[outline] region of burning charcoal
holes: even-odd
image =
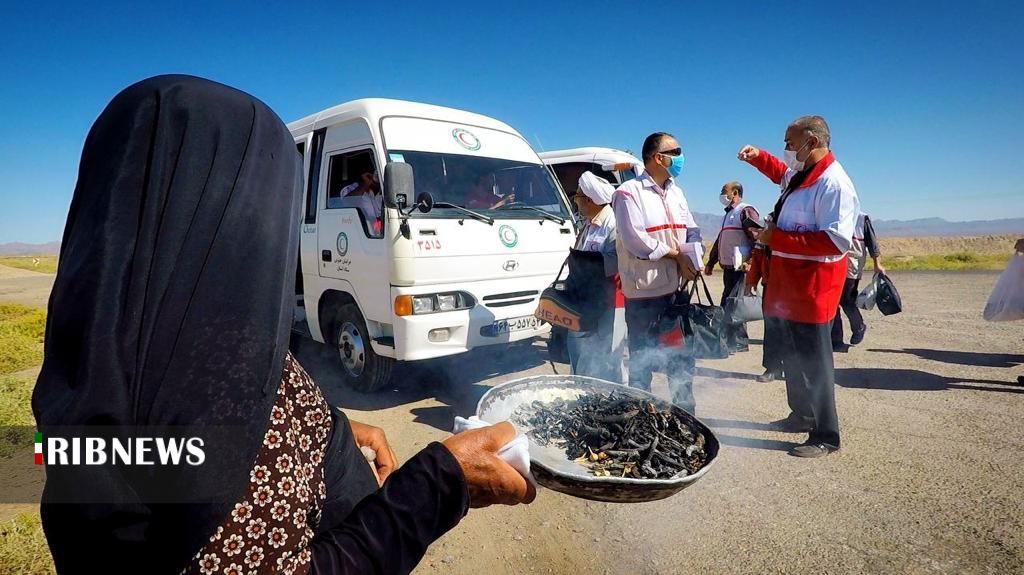
[[[513,416],[514,421],[522,426],[537,444],[554,445],[565,450],[567,458],[589,469],[594,476],[604,477],[613,475],[641,479],[668,478],[680,474],[694,473],[706,464],[707,455],[704,451],[704,438],[690,415],[672,410],[661,410],[652,401],[635,399],[613,391],[609,394],[586,395],[572,401],[534,402],[527,407],[520,408]]]

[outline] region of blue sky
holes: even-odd
[[[0,48],[0,242],[59,240],[76,177],[82,142],[92,122],[116,91],[144,77],[171,72],[201,75],[245,90],[264,100],[287,121],[353,98],[375,96],[423,101],[488,114],[515,126],[538,150],[597,144],[638,150],[645,134],[660,129],[676,134],[688,155],[682,182],[694,211],[717,212],[719,186],[730,179],[743,180],[750,200],[766,209],[777,191],[750,168],[735,160],[735,150],[749,142],[781,155],[783,129],[792,118],[809,113],[825,115],[833,130],[833,149],[853,179],[867,211],[879,219],[941,216],[953,220],[1024,217],[1024,170],[1020,169],[1024,115],[1024,54],[1018,37],[1024,28],[1024,8],[1013,2],[571,2],[349,2],[320,6],[303,2],[201,3],[36,3],[3,1]]]

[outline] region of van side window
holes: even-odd
[[[304,224],[315,224],[317,212],[317,200],[320,177],[322,148],[326,130],[324,127],[313,132],[312,143],[310,149],[311,158],[305,186],[305,190],[306,206],[304,220]]]
[[[610,172],[603,170],[599,164],[587,162],[572,162],[552,165],[552,168],[567,195],[571,197],[578,188],[578,181],[583,172],[588,171],[607,180],[613,185],[617,185],[616,175]]]
[[[368,237],[377,238],[383,237],[383,199],[376,166],[372,150],[366,149],[332,155],[329,164],[326,208],[330,210],[348,208],[356,208],[365,232]]]

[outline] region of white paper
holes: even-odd
[[[687,254],[696,269],[699,270],[703,269],[703,265],[704,253],[703,244],[699,242],[688,242],[690,243],[685,243],[678,249],[682,253]]]

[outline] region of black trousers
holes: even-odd
[[[654,327],[663,312],[671,305],[674,295],[645,299],[627,299],[625,306],[625,317],[627,325],[627,337],[629,349],[629,385],[649,392],[654,371],[663,371],[666,375],[673,402],[690,413],[695,413],[695,401],[692,389],[692,385],[695,369],[695,359],[685,352],[685,348],[671,348],[660,346]]]
[[[764,320],[763,357],[762,364],[765,370],[778,374],[782,374],[784,370],[783,352],[784,354],[783,338],[781,320],[777,318],[765,315]],[[762,287],[762,298],[765,298],[767,287]]]
[[[730,350],[737,348],[743,348],[749,346],[749,341],[746,326],[746,324],[735,324],[727,323],[725,328],[726,342]],[[721,300],[720,305],[724,306],[726,299],[733,294],[733,290],[739,286],[741,296],[745,277],[745,272],[727,268],[723,271],[724,288]]]
[[[860,309],[856,305],[856,300],[859,294],[859,278],[847,278],[845,281],[840,303],[833,321],[831,331],[831,339],[833,346],[839,345],[843,343],[843,323],[841,317],[841,311],[845,312],[849,319],[852,333],[858,332],[864,329],[865,325]]]
[[[784,365],[783,356],[784,350],[781,320],[772,317],[764,316],[764,323],[763,357],[762,364],[765,370],[781,375],[784,371]]]
[[[824,443],[836,448],[840,447],[840,438],[834,391],[835,386],[833,356],[830,333],[830,323],[816,324],[801,323],[779,319],[781,329],[787,398],[793,416],[814,423],[808,441]]]

